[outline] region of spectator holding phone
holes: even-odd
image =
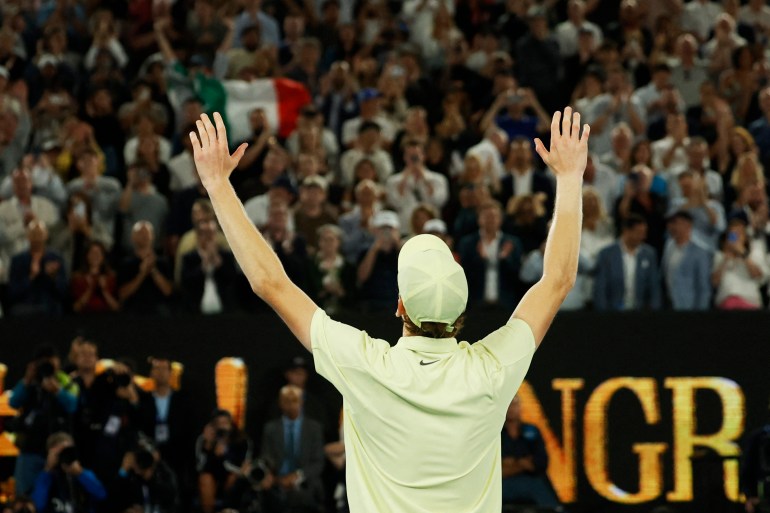
[[[750,310],[760,309],[762,305],[760,289],[769,274],[762,245],[756,243],[756,239],[752,240],[747,237],[748,218],[744,212],[737,212],[730,217],[726,234],[714,258],[712,277],[712,283],[716,289],[715,303],[718,308],[729,310],[733,309]]]
[[[107,494],[104,486],[92,471],[83,467],[79,460],[72,436],[63,432],[57,432],[48,437],[47,444],[47,457],[44,471],[37,476],[31,497],[38,513],[74,512],[81,513],[95,513],[97,503],[105,499]]]
[[[86,251],[88,244],[91,240],[97,240],[102,242],[106,248],[110,248],[112,244],[112,237],[103,225],[93,223],[93,213],[90,198],[83,192],[74,192],[68,197],[65,217],[66,225],[62,226],[51,235],[51,246],[61,254],[65,262],[65,271],[69,275],[76,269],[82,268],[86,263]]]

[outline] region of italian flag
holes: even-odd
[[[258,79],[250,82],[239,80],[225,80],[223,85],[227,94],[226,112],[229,125],[228,137],[233,143],[250,139],[252,135],[249,119],[250,113],[257,108],[263,109],[271,129],[281,137],[285,138],[296,128],[296,121],[301,108],[311,102],[310,94],[303,84],[285,78],[274,78],[272,79]]]

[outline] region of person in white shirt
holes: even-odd
[[[562,58],[569,57],[576,54],[578,50],[578,35],[580,30],[590,30],[593,35],[594,44],[597,48],[602,44],[603,36],[601,29],[597,25],[585,19],[586,9],[584,0],[569,0],[567,8],[568,19],[563,22],[558,24],[555,29],[555,36],[559,45],[559,51]]]
[[[31,170],[24,168],[19,168],[12,173],[13,197],[0,203],[0,283],[6,283],[8,268],[12,256],[27,249],[28,247],[27,227],[31,221],[36,220],[42,221],[47,228],[54,229],[58,226],[60,219],[60,213],[54,204],[48,199],[32,194],[33,187],[32,183]]]
[[[695,34],[699,41],[704,42],[708,37],[716,18],[722,11],[722,7],[717,3],[710,0],[692,0],[685,4],[681,19],[681,27],[684,32],[690,32]]]
[[[698,43],[694,36],[690,34],[683,34],[678,37],[676,44],[676,52],[677,62],[672,65],[671,82],[677,90],[684,101],[686,108],[690,108],[700,104],[700,86],[709,79],[707,66],[698,58]]]
[[[358,128],[358,136],[355,146],[343,153],[340,162],[340,184],[346,187],[354,186],[355,179],[355,167],[362,160],[367,159],[372,162],[376,169],[378,182],[383,184],[393,173],[394,169],[390,154],[381,148],[381,131],[379,125],[373,121],[363,121]]]
[[[666,178],[669,186],[669,194],[670,200],[679,199],[682,195],[677,178],[682,172],[689,171],[700,176],[707,186],[709,198],[722,201],[724,194],[722,177],[720,174],[709,167],[709,146],[707,141],[701,136],[697,136],[689,139],[686,148],[688,161],[686,165],[669,167]]]
[[[770,36],[770,6],[766,6],[766,0],[749,0],[747,5],[742,6],[739,10],[738,21],[747,25],[753,26],[757,36],[762,36],[766,37]]]
[[[767,266],[767,256],[764,251],[763,245],[757,244],[747,236],[748,217],[742,212],[731,216],[725,238],[720,250],[714,256],[712,276],[712,283],[716,289],[715,302],[716,306],[721,309],[760,309],[762,305],[760,289],[767,279],[769,274]]]
[[[360,109],[360,115],[352,119],[345,121],[342,126],[342,142],[344,146],[350,148],[355,144],[360,125],[365,121],[372,121],[378,124],[381,130],[382,142],[388,148],[394,140],[396,129],[381,111],[381,102],[382,96],[381,92],[373,88],[367,88],[360,91],[357,96]]]
[[[615,208],[616,201],[620,194],[619,183],[620,175],[604,164],[594,155],[589,153],[586,169],[584,176],[584,186],[593,188],[597,193],[604,211],[609,212]]]
[[[685,211],[692,217],[693,229],[692,239],[696,242],[713,253],[717,250],[719,237],[724,230],[726,225],[724,208],[721,202],[709,197],[708,188],[701,175],[688,170],[683,172],[676,178],[681,196],[671,199],[669,205],[669,212]]]
[[[442,175],[429,170],[424,167],[424,150],[421,142],[413,140],[404,142],[404,159],[406,163],[404,170],[390,177],[386,183],[388,203],[398,211],[403,231],[408,227],[412,212],[416,206],[424,202],[441,209],[448,201],[449,188],[447,179]]]
[[[671,68],[666,63],[659,63],[652,67],[652,77],[650,83],[635,90],[630,99],[642,109],[642,114],[646,120],[648,126],[653,123],[662,121],[668,112],[667,109],[673,102],[679,112],[684,112],[684,102],[679,96],[673,88],[671,82]]]
[[[228,178],[246,148],[242,145],[230,156],[222,116],[215,114],[216,130],[207,116],[202,116],[198,135],[191,133],[199,173],[237,258],[255,293],[273,308],[307,350],[312,351],[317,371],[338,387],[343,396],[347,486],[350,511],[356,513],[374,511],[466,513],[501,511],[502,483],[500,434],[508,406],[523,380],[534,353],[575,280],[580,233],[582,176],[587,153],[588,125],[580,136],[580,116],[567,107],[563,117],[557,111],[552,122],[551,152],[537,139],[537,151],[558,178],[556,212],[547,245],[544,276],[528,291],[505,326],[473,345],[456,341],[469,294],[465,274],[442,239],[424,233],[406,241],[397,257],[398,300],[396,314],[402,320],[402,336],[395,346],[332,319],[289,279],[280,262],[258,230],[248,220]]]
[[[171,193],[176,192],[198,185],[198,178],[195,169],[194,161],[192,153],[192,149],[189,138],[182,138],[183,151],[170,159],[167,165],[170,177],[169,186]],[[186,129],[180,133],[189,133],[192,129]]]
[[[505,172],[503,161],[503,157],[508,145],[508,136],[506,132],[494,126],[487,129],[481,142],[469,148],[465,155],[476,155],[480,160],[482,165],[491,170],[492,174],[498,180],[504,176]]]
[[[75,165],[81,175],[67,184],[67,191],[70,195],[76,192],[83,192],[90,198],[93,214],[93,223],[102,232],[108,234],[110,238],[114,240],[115,224],[119,201],[123,188],[117,178],[99,175],[99,157],[91,148],[80,153]]]
[[[671,169],[686,167],[689,162],[687,150],[690,140],[688,136],[688,128],[686,119],[683,114],[669,114],[666,119],[666,128],[667,134],[663,139],[653,142],[651,146],[652,156],[652,167],[657,175]]]

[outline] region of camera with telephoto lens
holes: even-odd
[[[217,440],[222,441],[226,440],[229,436],[230,432],[228,429],[222,428],[217,428],[215,432],[215,436]]]
[[[58,466],[68,466],[73,464],[78,458],[77,452],[75,446],[67,446],[60,451],[58,455]]]
[[[55,376],[55,369],[52,363],[48,360],[44,360],[37,363],[35,373],[35,378],[38,383],[42,383],[46,379]]]
[[[127,387],[131,384],[132,378],[129,373],[119,373],[112,369],[108,369],[105,371],[105,375],[115,388],[123,388]]]

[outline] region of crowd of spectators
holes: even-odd
[[[202,113],[224,112],[230,124],[248,126],[248,149],[230,179],[249,216],[276,251],[290,277],[328,310],[391,308],[397,300],[396,257],[401,242],[418,233],[433,233],[445,239],[467,271],[471,307],[511,307],[542,274],[543,249],[555,196],[553,175],[533,153],[533,138],[548,136],[551,113],[569,104],[592,126],[584,195],[584,220],[579,277],[564,309],[758,309],[766,305],[770,269],[767,171],[770,167],[770,8],[761,0],[689,0],[483,0],[131,0],[7,0],[0,11],[0,287],[3,315],[59,315],[120,311],[161,315],[182,311],[209,314],[251,309],[258,304],[231,254],[196,173],[188,134]],[[295,128],[292,113],[269,104],[246,111],[228,110],[233,83],[247,88],[280,77],[302,84],[312,100],[298,111]]]

